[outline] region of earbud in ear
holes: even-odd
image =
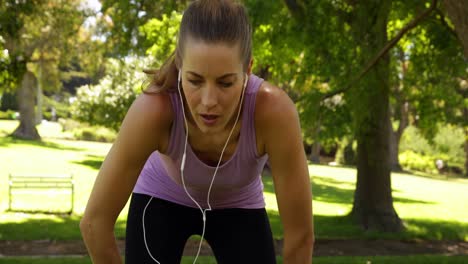
[[[181,71],[179,68],[178,75],[178,82],[182,81],[181,80]]]

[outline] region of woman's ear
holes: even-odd
[[[246,73],[249,75],[252,73],[253,59],[254,58],[250,59],[250,61],[248,65]]]

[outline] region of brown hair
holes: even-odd
[[[247,70],[252,54],[252,30],[245,7],[236,1],[230,0],[197,0],[192,2],[184,12],[181,23],[176,48],[159,70],[144,70],[145,73],[152,75],[150,82],[145,93],[148,93],[147,89],[154,89],[158,92],[169,90],[177,83],[178,69],[181,65],[186,42],[189,37],[195,40],[201,41],[212,44],[217,43],[225,43],[233,45],[240,43],[241,58],[243,61],[244,71]]]

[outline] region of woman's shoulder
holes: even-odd
[[[264,146],[266,139],[273,130],[280,129],[284,126],[295,125],[297,114],[297,110],[294,103],[285,91],[275,85],[265,81],[260,86],[256,96],[255,111],[255,125],[257,137],[257,141],[261,141],[260,144]]]
[[[145,140],[152,141],[156,140],[158,142],[153,142],[160,146],[158,150],[163,151],[165,150],[168,144],[167,139],[170,134],[170,128],[174,117],[174,113],[172,109],[172,104],[170,96],[168,92],[160,92],[158,93],[143,93],[138,96],[130,108],[125,118],[131,126],[130,130],[134,130],[134,135],[145,137]]]
[[[164,92],[152,93],[143,93],[138,96],[132,105],[136,110],[139,114],[143,115],[147,121],[157,121],[161,125],[165,123],[172,122],[174,114],[172,107],[172,103],[171,98],[169,92],[162,91]]]
[[[264,81],[260,86],[256,96],[255,111],[255,117],[256,123],[262,124],[269,121],[274,121],[274,119],[280,117],[284,116],[288,114],[297,113],[295,105],[291,99],[285,91],[275,85],[268,82]]]

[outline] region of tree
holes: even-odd
[[[75,119],[93,125],[98,125],[107,127],[117,131],[120,127],[122,121],[128,109],[140,91],[144,83],[143,68],[147,61],[136,58],[132,59],[127,58],[125,61],[114,59],[108,59],[106,67],[109,73],[95,85],[85,85],[77,89],[77,95],[76,100],[72,105],[72,114]]]
[[[465,1],[448,0],[444,0],[444,5],[448,15],[455,26],[455,30],[460,42],[464,48],[464,54],[465,60],[468,60],[468,3]],[[468,118],[468,107],[466,103],[463,109],[463,118],[464,122],[465,140],[464,148],[465,152],[465,173],[468,177],[468,126],[467,122]],[[460,86],[459,93],[465,98],[467,97],[468,85],[468,77],[464,78],[460,81]]]
[[[54,64],[56,69],[61,65],[65,65],[73,53],[74,37],[84,20],[84,12],[80,9],[78,0],[61,2],[57,1],[20,1],[8,0],[0,8],[0,34],[5,41],[4,47],[8,50],[9,58],[8,70],[11,76],[7,81],[11,87],[17,87],[20,116],[20,124],[13,134],[14,136],[26,139],[40,139],[35,124],[34,104],[40,98],[34,97],[38,82],[32,65],[39,62],[39,73],[43,68],[45,63]],[[43,82],[42,77],[39,82]]]
[[[468,4],[466,1],[448,0],[444,0],[443,2],[448,15],[455,26],[455,30],[460,41],[464,48],[464,55],[467,60],[468,58]]]
[[[123,57],[129,54],[133,54],[139,56],[144,55],[146,51],[152,44],[146,41],[146,36],[141,32],[140,27],[146,24],[150,19],[161,19],[164,14],[169,14],[173,11],[182,10],[187,4],[188,0],[169,0],[149,1],[139,0],[131,1],[109,0],[102,0],[102,13],[108,18],[107,22],[102,24],[100,34],[107,36],[106,44],[108,52],[107,56],[119,57]]]
[[[280,1],[266,1],[244,0],[253,26],[253,52],[254,66],[253,71],[258,75],[274,83],[286,91],[296,104],[300,116],[303,133],[304,143],[310,150],[309,160],[316,163],[320,161],[319,154],[322,149],[328,150],[335,149],[343,137],[352,133],[349,125],[351,118],[349,109],[342,95],[327,99],[321,105],[320,100],[323,94],[331,91],[333,85],[330,81],[328,69],[315,65],[308,59],[317,53],[316,47],[307,44],[303,31],[304,24],[295,22],[288,9]]]
[[[332,91],[326,98],[344,91],[344,100],[349,104],[351,115],[353,120],[352,129],[357,142],[357,181],[352,213],[355,220],[365,229],[376,229],[386,231],[398,231],[402,229],[402,223],[393,206],[391,190],[389,154],[389,106],[390,82],[389,55],[384,55],[370,67],[366,67],[365,75],[353,76],[353,73],[362,72],[362,68],[370,63],[388,42],[387,33],[387,24],[391,8],[391,0],[382,1],[337,1],[333,2],[325,1],[284,1],[291,13],[302,26],[306,44],[314,48],[307,59],[317,75],[327,78]],[[352,90],[348,89],[337,92],[337,87],[343,87],[352,81]]]
[[[390,87],[402,81],[391,77],[395,72],[392,68],[391,57],[388,51],[406,34],[436,11],[437,1],[426,3],[426,9],[419,3],[403,1],[302,1],[286,0],[284,1],[297,23],[301,24],[301,30],[293,33],[305,35],[304,42],[313,52],[313,56],[303,58],[314,70],[314,74],[326,79],[333,90],[321,98],[328,98],[342,93],[352,112],[354,134],[357,140],[358,169],[357,182],[352,214],[359,224],[366,229],[377,229],[385,231],[397,231],[402,229],[402,223],[394,209],[391,191],[390,162],[388,158],[390,154],[390,106],[389,101],[391,93]],[[433,102],[430,96],[441,87],[446,87],[457,75],[452,71],[448,78],[442,78],[442,82],[434,82],[434,74],[426,74],[432,70],[423,67],[425,63],[410,63],[410,65],[422,66],[414,73],[425,74],[431,78],[422,78],[428,88],[417,94],[420,102]],[[392,12],[402,12],[412,9],[418,12],[411,12],[406,24],[400,23],[392,33],[396,35],[389,41],[387,37]],[[417,49],[425,49],[437,54],[441,49],[444,42],[431,40],[431,45],[423,46],[419,45],[413,50],[412,62],[417,60]],[[451,48],[447,54],[449,59],[460,65],[459,56],[456,55],[456,49]],[[438,106],[425,106],[417,105],[416,109],[420,111],[434,111]],[[425,39],[436,38],[441,35],[429,32]],[[445,97],[447,102],[456,101],[452,95]],[[430,65],[436,65],[435,60],[443,58],[436,55]],[[457,107],[448,107],[443,109],[451,111]],[[439,30],[436,26],[427,28]],[[407,67],[407,61],[400,64]],[[457,66],[454,71],[462,69]],[[405,84],[404,88],[413,86]],[[450,106],[458,105],[450,102]],[[424,114],[424,119],[429,115]]]
[[[459,44],[457,37],[439,4],[435,6],[432,12],[411,31],[404,35],[391,52],[392,83],[391,88],[391,105],[392,121],[399,127],[391,131],[391,169],[399,169],[398,154],[399,141],[403,132],[408,125],[417,125],[428,141],[432,142],[440,123],[451,123],[458,126],[463,125],[462,119],[463,97],[458,91],[459,79],[466,75],[461,46]],[[416,2],[408,3],[395,1],[388,26],[389,34],[395,35],[399,27],[412,19],[413,14],[421,13],[422,6]]]
[[[146,83],[143,71],[150,67],[159,68],[175,48],[177,34],[182,15],[174,10],[170,15],[164,15],[159,19],[154,18],[149,20],[138,29],[140,33],[145,38],[140,41],[147,43],[151,43],[146,52],[148,57],[144,58],[135,56],[131,57],[127,56],[125,60],[109,59],[106,66],[107,74],[97,85],[86,85],[79,88],[77,92],[77,99],[73,105],[73,116],[78,120],[92,124],[106,126],[118,131],[122,120],[131,104],[144,87]]]

